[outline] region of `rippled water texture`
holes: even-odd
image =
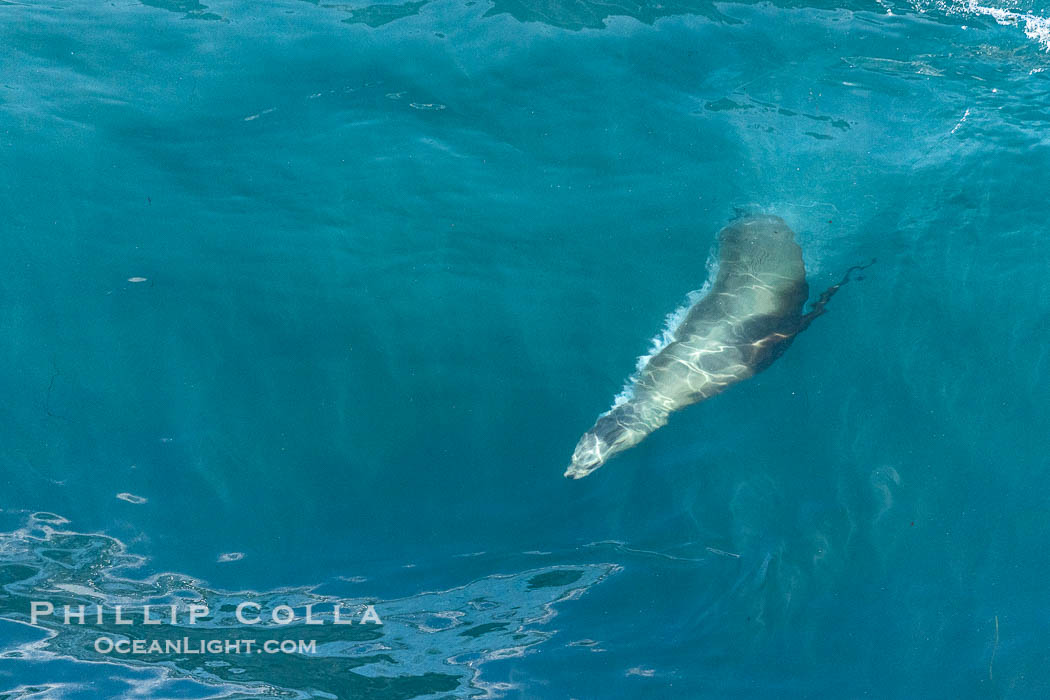
[[[1050,9],[1031,0],[633,3],[429,0],[391,4],[169,0],[43,3],[0,0],[0,698],[231,697],[350,698],[1043,697],[1050,686],[1047,629],[1048,327],[1050,323]],[[780,215],[798,235],[812,296],[836,282],[847,268],[877,258],[766,372],[681,413],[643,443],[577,483],[562,478],[574,446],[709,277],[717,231],[741,211]],[[318,656],[101,659],[91,648],[99,626],[25,625],[29,602],[40,597],[60,603],[287,601],[376,605],[383,627],[326,628]],[[202,633],[225,634],[220,615]]]

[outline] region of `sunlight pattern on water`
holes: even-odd
[[[290,588],[264,592],[227,592],[208,589],[198,580],[178,574],[157,574],[141,581],[127,577],[144,563],[115,538],[60,530],[67,521],[53,514],[37,513],[20,529],[0,535],[0,618],[28,622],[31,601],[50,600],[58,613],[37,618],[50,637],[0,654],[0,659],[46,660],[57,657],[163,667],[173,678],[187,678],[220,688],[270,697],[340,697],[401,698],[445,694],[463,697],[492,694],[513,689],[513,684],[485,682],[481,668],[489,661],[522,656],[554,635],[555,604],[574,600],[617,570],[616,565],[559,566],[483,578],[458,588],[392,600],[361,599],[349,600],[318,594],[309,588]],[[112,640],[143,639],[150,643],[192,638],[194,647],[209,640],[315,640],[317,652],[289,656],[189,655],[184,651],[118,656],[95,645],[99,637]],[[236,618],[236,607],[244,601],[257,605],[261,623],[248,629]],[[278,625],[269,615],[282,604],[291,607],[297,616],[290,624]],[[63,606],[86,611],[85,622],[64,623]],[[365,605],[372,605],[382,617],[382,625],[361,621]],[[190,607],[206,606],[212,615],[193,624],[189,620]],[[358,625],[335,624],[332,611],[337,603],[343,608],[343,620],[359,621]],[[163,622],[156,627],[143,626],[143,605],[154,606],[149,618]],[[124,607],[122,618],[139,624],[133,630],[116,623],[116,606]],[[306,623],[306,606],[316,606],[311,615],[320,625]],[[29,691],[9,697],[33,697]]]

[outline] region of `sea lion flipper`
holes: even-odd
[[[862,265],[856,265],[849,268],[845,273],[842,279],[837,283],[821,293],[817,300],[811,304],[810,311],[801,317],[799,325],[798,332],[801,332],[807,328],[815,318],[826,313],[826,305],[842,286],[851,280],[851,274],[855,271],[863,270],[876,263],[877,259],[873,258],[869,263]]]

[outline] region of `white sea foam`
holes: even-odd
[[[1044,50],[1050,51],[1050,17],[1046,17],[1013,9],[991,6],[983,4],[978,0],[955,0],[957,1],[935,4],[949,14],[963,14],[990,17],[1000,25],[1019,26],[1029,38],[1038,42]],[[921,11],[926,3],[919,2],[916,6]]]
[[[1025,32],[1028,37],[1038,41],[1045,51],[1050,51],[1050,18],[1032,15],[1024,15],[1025,21]]]
[[[629,376],[621,392],[617,394],[609,411],[629,401],[633,398],[634,387],[642,371],[649,361],[674,341],[678,330],[693,305],[707,294],[717,274],[718,268],[718,257],[712,252],[706,263],[707,277],[702,287],[687,294],[685,302],[666,316],[664,325],[660,332],[651,339],[649,351],[637,358],[635,371]]]
[[[626,672],[625,676],[634,676],[646,678],[651,678],[655,676],[655,670],[638,666],[630,668]]]
[[[962,125],[967,119],[970,115],[971,111],[970,108],[966,108],[964,113],[958,123],[954,126],[950,132],[950,134],[954,134]]]
[[[265,115],[275,112],[277,107],[265,109],[258,113],[245,117],[243,121],[247,122],[256,120]]]

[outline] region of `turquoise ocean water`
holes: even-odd
[[[358,698],[1045,697],[1050,691],[1049,416],[1050,8],[1024,0],[599,3],[528,0],[423,0],[398,4],[160,0],[100,2],[0,0],[0,612],[0,698]],[[741,210],[778,213],[798,232],[814,297],[853,265],[877,258],[767,372],[673,418],[667,426],[581,482],[562,478],[577,439],[610,404],[671,313],[705,282],[717,232]],[[216,612],[244,599],[301,607],[313,601],[376,605],[383,627],[293,626],[293,636],[321,639],[318,654],[267,657],[101,656],[92,644],[112,626],[25,625],[29,603],[205,602]],[[224,634],[219,613],[193,633]]]

